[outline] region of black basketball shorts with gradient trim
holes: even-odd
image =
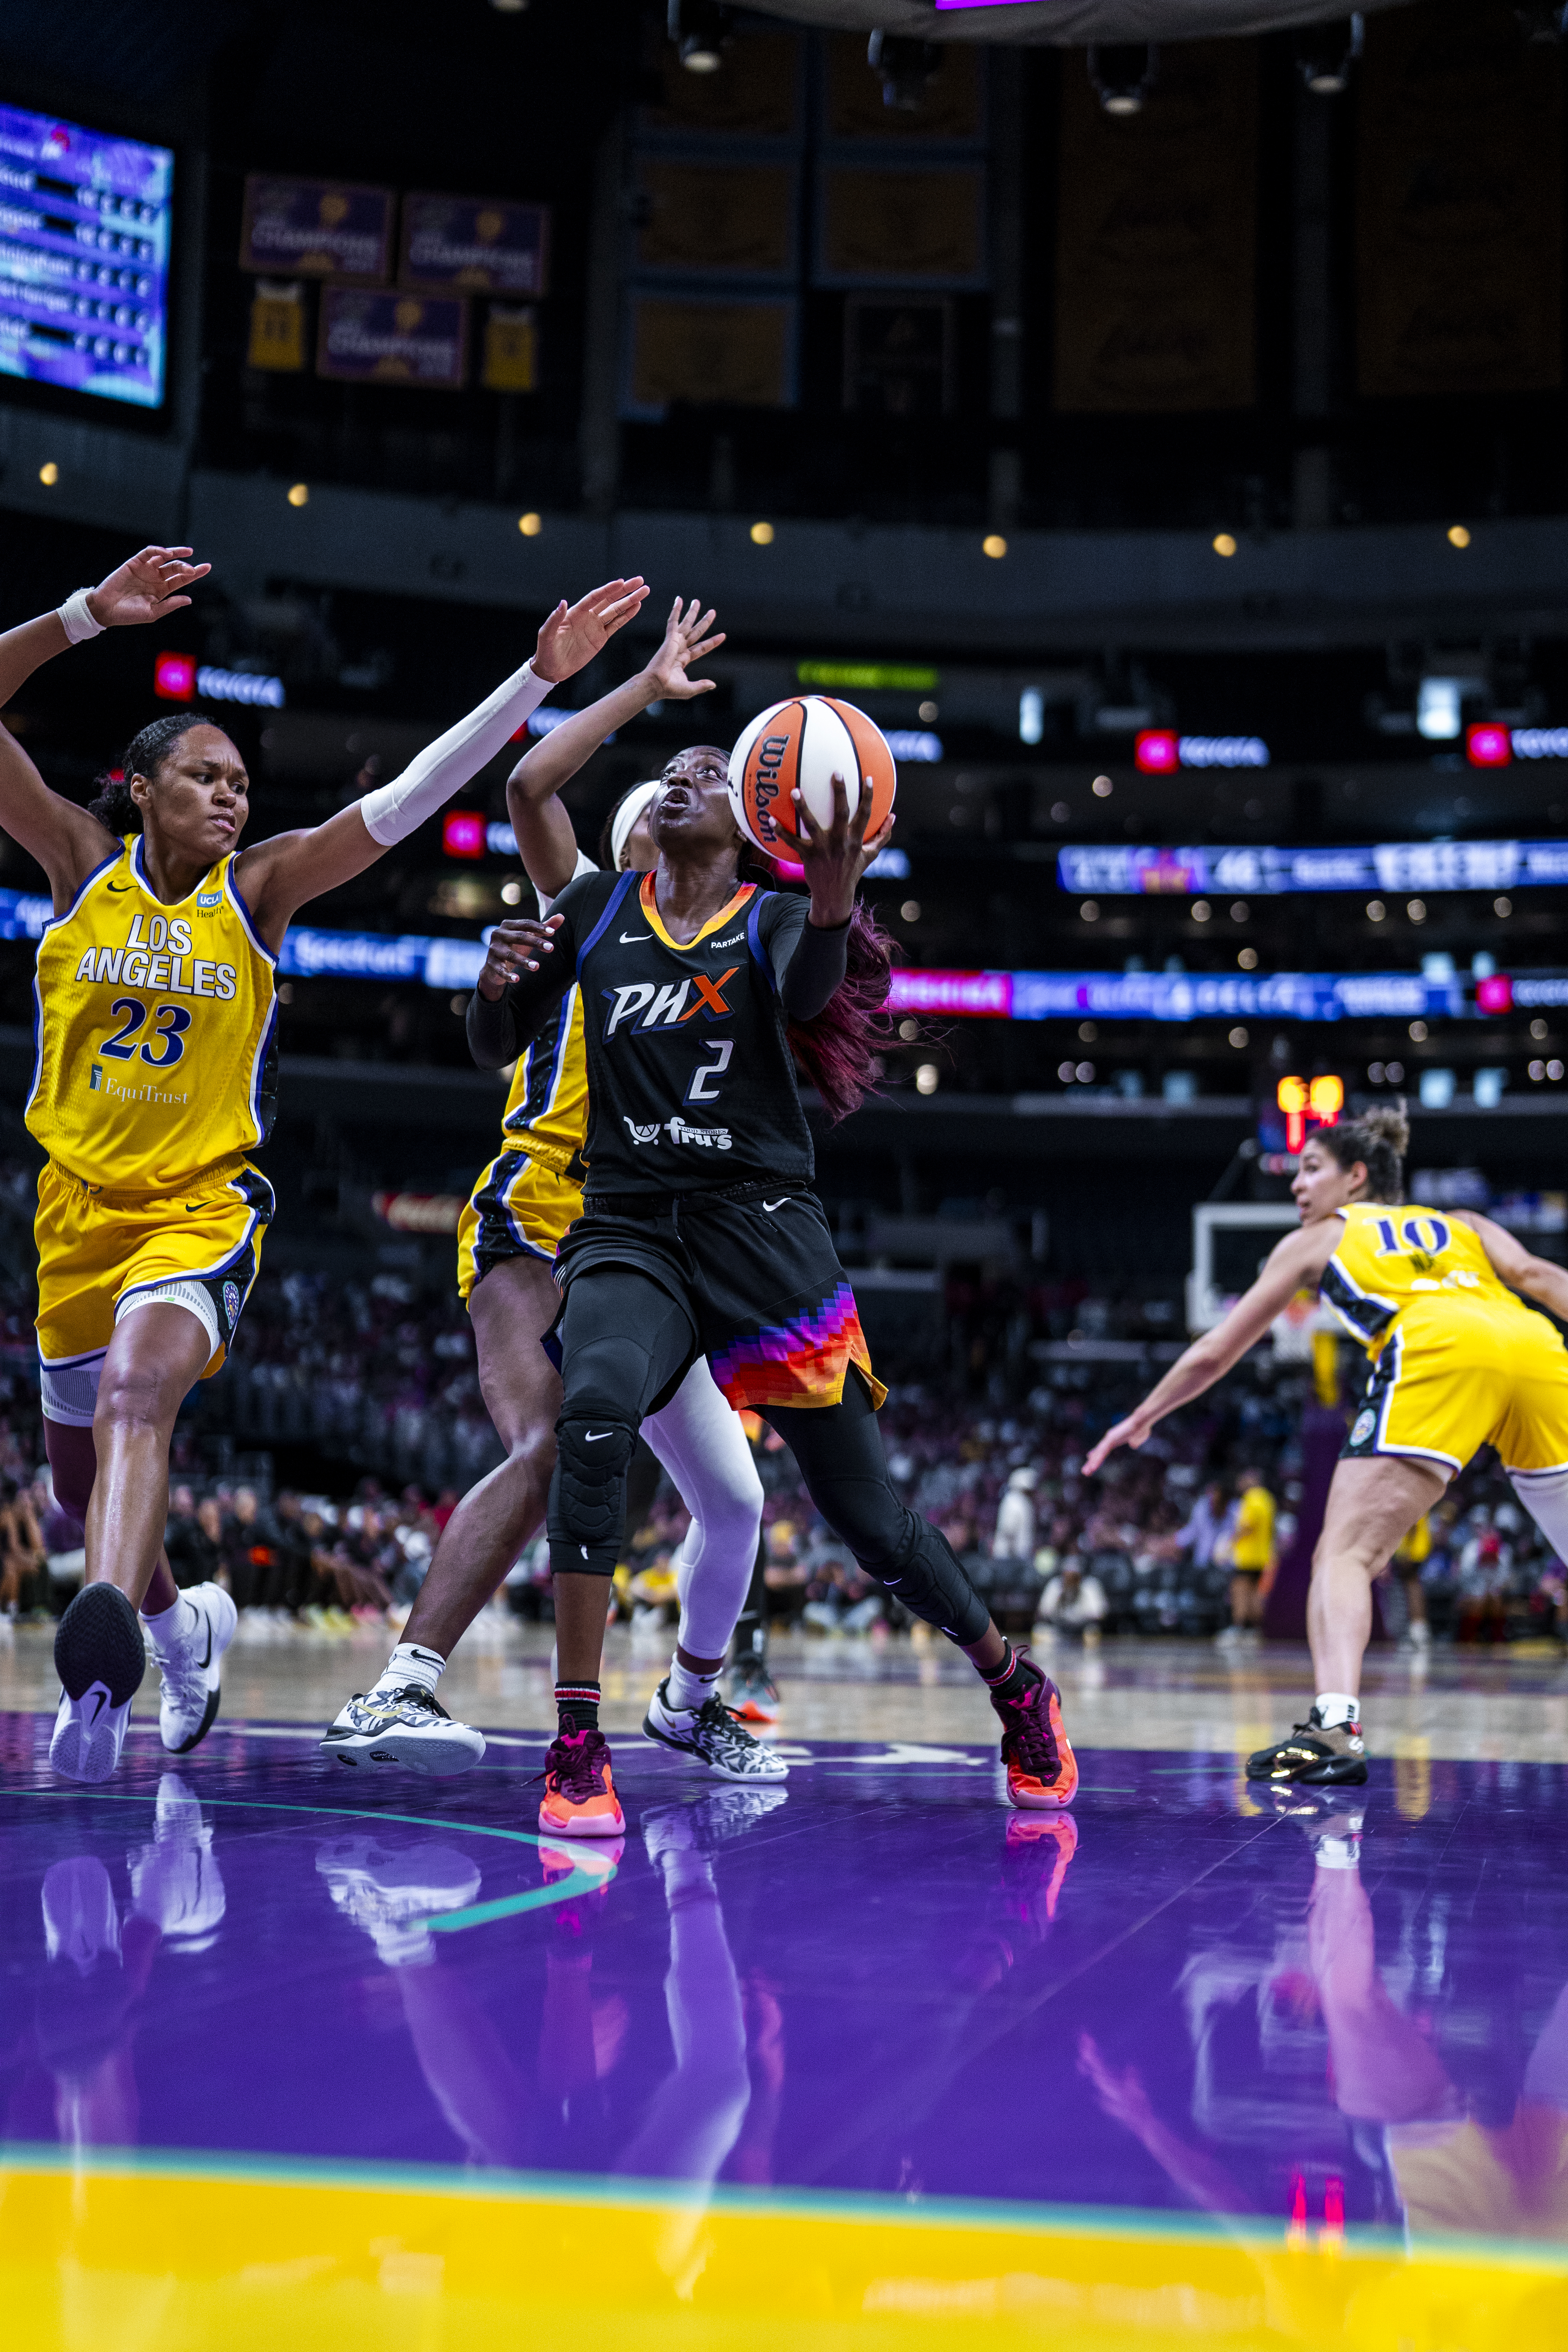
[[[554,1273],[563,1291],[598,1265],[625,1265],[644,1273],[685,1308],[692,1322],[696,1353],[707,1355],[718,1387],[734,1409],[828,1408],[841,1401],[846,1376],[853,1365],[879,1407],[887,1390],[875,1379],[851,1286],[837,1259],[826,1217],[815,1193],[788,1188],[745,1187],[745,1197],[648,1195],[647,1208],[622,1194],[605,1210],[588,1203],[560,1245]],[[561,1358],[553,1331],[546,1344],[557,1363]]]

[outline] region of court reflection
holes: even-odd
[[[109,1864],[100,1853],[80,1852],[54,1860],[44,1871],[39,1892],[44,1953],[32,2001],[15,2004],[8,2031],[0,2035],[0,2074],[13,2076],[5,2102],[5,2140],[57,2140],[76,2151],[135,2146],[141,2138],[141,2098],[134,2048],[145,2017],[150,1975],[160,1950],[199,1954],[216,1942],[227,1906],[223,1875],[213,1848],[214,1834],[192,1790],[177,1773],[166,1772],[157,1787],[152,1835],[125,1853],[131,1899],[122,1907]]]
[[[1499,2069],[1495,2055],[1465,2084],[1456,2080],[1452,2054],[1468,2039],[1488,2042],[1514,1956],[1501,1937],[1489,2007],[1467,2015],[1454,2000],[1450,1904],[1440,1888],[1397,1888],[1398,1933],[1380,1962],[1373,1904],[1362,1876],[1363,1807],[1297,1790],[1278,1799],[1282,1834],[1300,1830],[1310,1849],[1307,1900],[1279,1890],[1275,1950],[1264,1965],[1220,1941],[1189,1958],[1181,1977],[1194,2062],[1188,2125],[1163,2115],[1138,2065],[1116,2066],[1090,2032],[1079,2035],[1079,2061],[1103,2112],[1145,2148],[1188,2205],[1240,2217],[1284,2204],[1287,2246],[1336,2242],[1349,2217],[1399,2228],[1412,2244],[1470,2236],[1568,2242],[1568,1987],[1557,1995],[1521,2065]],[[1227,2032],[1227,2019],[1244,2002],[1255,2010],[1257,2042]]]

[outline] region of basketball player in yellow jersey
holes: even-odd
[[[273,1196],[245,1155],[266,1139],[272,1114],[275,963],[289,921],[302,904],[357,876],[411,832],[502,748],[552,688],[591,660],[647,595],[641,582],[615,581],[547,620],[532,661],[396,778],[321,824],[240,848],[250,786],[241,756],[223,730],[193,711],[158,719],[132,740],[120,777],[86,810],[49,790],[17,743],[0,728],[0,823],[46,870],[57,910],[39,947],[35,1002],[38,1053],[26,1123],[50,1157],[38,1182],[39,1338],[47,1444],[60,1499],[86,1519],[87,1580],[61,1620],[54,1650],[63,1688],[50,1759],[67,1777],[98,1781],[114,1769],[144,1664],[138,1606],[163,1671],[162,1736],[177,1753],[195,1746],[217,1711],[219,1659],[236,1622],[232,1601],[216,1586],[177,1596],[161,1549],[167,1507],[167,1451],[176,1410],[192,1383],[222,1365],[254,1276]],[[53,612],[0,635],[0,709],[40,664],[107,628],[165,619],[209,569],[183,548],[151,547]]]
[[[1531,1255],[1500,1226],[1479,1214],[1403,1204],[1403,1159],[1409,1133],[1403,1111],[1384,1107],[1308,1137],[1292,1187],[1302,1226],[1275,1247],[1258,1280],[1217,1327],[1194,1342],[1132,1414],[1108,1431],[1084,1463],[1092,1473],[1118,1444],[1142,1445],[1161,1418],[1205,1391],[1264,1336],[1297,1289],[1313,1286],[1372,1359],[1366,1396],[1335,1470],[1313,1562],[1308,1622],[1318,1694],[1305,1723],[1248,1760],[1249,1778],[1323,1785],[1361,1784],[1367,1777],[1359,1706],[1361,1664],[1371,1629],[1371,1582],[1482,1443],[1495,1446],[1520,1497],[1561,1558],[1568,1551],[1568,1355],[1555,1324],[1523,1302],[1527,1297],[1568,1320],[1568,1272]]]

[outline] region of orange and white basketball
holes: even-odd
[[[853,814],[864,782],[872,788],[867,837],[881,827],[895,803],[897,768],[882,731],[858,709],[832,696],[805,695],[774,705],[749,724],[731,755],[729,792],[735,816],[743,832],[764,852],[795,854],[800,846],[794,794],[798,790],[809,824],[825,828],[833,819],[833,776],[842,776]]]

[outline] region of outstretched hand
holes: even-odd
[[[563,599],[540,629],[532,667],[536,677],[558,685],[588,665],[615,634],[639,611],[649,591],[640,576],[614,580],[587,593],[568,610]]]
[[[190,562],[191,547],[148,546],[112,572],[89,594],[88,604],[92,616],[104,627],[141,625],[162,620],[192,602],[190,596],[182,592],[210,573],[211,564]]]
[[[1134,1449],[1142,1447],[1152,1431],[1153,1424],[1141,1408],[1107,1430],[1085,1459],[1082,1467],[1082,1475],[1095,1474],[1112,1451],[1124,1444]]]
[[[716,680],[691,679],[687,673],[690,663],[707,656],[726,640],[722,632],[708,635],[716,616],[712,608],[701,614],[699,600],[694,599],[683,614],[682,599],[678,594],[669,615],[664,640],[647,667],[646,676],[657,685],[659,698],[679,700],[694,698],[714,690]]]
[[[794,793],[799,856],[811,893],[811,920],[820,928],[836,928],[851,919],[858,882],[868,866],[890,838],[895,819],[891,812],[874,835],[866,837],[873,794],[871,784],[862,779],[858,806],[851,814],[845,779],[836,773],[833,778],[834,815],[827,825],[817,828],[808,814],[798,789]]]
[[[564,919],[553,914],[547,919],[507,918],[494,927],[488,943],[487,958],[477,982],[480,993],[491,1002],[499,1000],[508,984],[521,977],[521,972],[538,971],[541,958],[552,954],[552,935]]]

